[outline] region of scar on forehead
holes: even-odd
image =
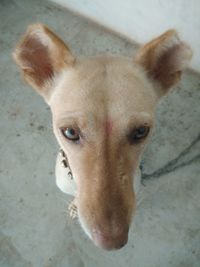
[[[111,134],[113,127],[113,123],[110,118],[107,118],[104,123],[104,127],[106,134],[109,134],[107,135]]]

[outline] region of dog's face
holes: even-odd
[[[125,59],[115,58],[93,58],[77,62],[73,68],[67,73],[63,73],[55,91],[52,96],[49,102],[53,116],[54,131],[60,145],[66,152],[72,172],[76,180],[78,191],[78,199],[77,197],[79,219],[83,227],[90,237],[94,239],[96,243],[101,242],[104,247],[109,248],[115,246],[121,246],[127,241],[128,230],[135,204],[135,198],[133,190],[133,175],[138,166],[139,158],[153,123],[153,116],[156,99],[155,93],[140,72],[135,69],[133,63]],[[103,240],[95,240],[95,233],[102,232],[109,239],[111,235],[112,240],[107,242]],[[67,87],[69,90],[66,95]],[[134,95],[133,99],[129,97]]]
[[[54,132],[60,145],[67,155],[70,166],[77,185],[77,193],[78,215],[82,227],[95,244],[106,249],[116,249],[122,247],[128,240],[128,231],[135,208],[135,197],[133,187],[133,178],[138,166],[140,156],[154,123],[154,110],[159,98],[167,92],[180,78],[181,72],[191,58],[191,52],[188,46],[180,41],[175,31],[170,31],[149,43],[140,50],[134,60],[130,59],[111,57],[98,57],[83,59],[75,59],[65,44],[47,28],[42,25],[35,25],[30,27],[17,48],[14,55],[17,62],[21,67],[26,80],[42,95],[50,106],[52,111]]]

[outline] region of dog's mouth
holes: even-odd
[[[79,213],[78,217],[82,228],[87,235],[93,242],[96,246],[105,250],[116,250],[120,249],[126,245],[128,241],[128,239],[129,227],[127,226],[124,227],[124,225],[120,227],[117,226],[113,223],[108,224],[110,225],[100,224],[96,223],[94,227],[88,227],[88,224],[86,224],[84,219],[83,218]]]

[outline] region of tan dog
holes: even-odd
[[[175,30],[170,30],[141,48],[134,58],[104,57],[96,57],[77,59],[72,55],[68,47],[52,32],[44,25],[37,24],[29,27],[14,53],[14,58],[21,68],[26,81],[42,95],[51,108],[53,119],[54,132],[61,147],[67,156],[75,181],[77,193],[68,187],[62,190],[75,195],[79,220],[84,230],[96,245],[108,250],[122,248],[127,242],[129,228],[136,204],[133,186],[133,179],[138,169],[140,157],[154,123],[154,113],[157,102],[164,95],[179,81],[183,70],[187,66],[192,54],[190,48],[180,40]],[[60,187],[64,187],[65,179],[61,178]]]

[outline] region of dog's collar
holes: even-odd
[[[69,165],[67,157],[65,153],[61,148],[59,152],[59,153],[61,157],[61,161],[60,162],[61,166],[67,170],[68,177],[72,180],[73,180],[73,177],[71,169]],[[139,167],[142,173],[143,167],[143,163],[144,165],[143,159],[140,163],[140,166]]]
[[[67,157],[65,153],[61,148],[59,152],[59,153],[61,157],[61,161],[60,162],[61,166],[67,170],[68,178],[69,176],[72,181],[73,177],[71,169],[69,165]]]

